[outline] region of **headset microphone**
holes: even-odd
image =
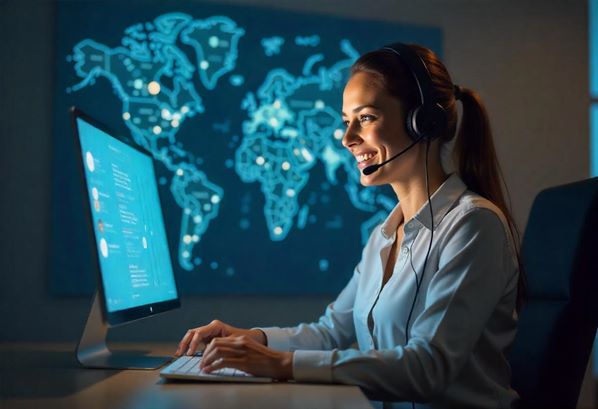
[[[395,159],[405,153],[419,142],[422,138],[421,136],[420,138],[411,143],[409,146],[398,153],[387,160],[379,164],[371,165],[363,169],[362,172],[366,176],[371,174],[375,172],[381,167]]]

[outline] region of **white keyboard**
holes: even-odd
[[[257,377],[242,371],[232,368],[223,368],[207,373],[200,369],[199,364],[203,357],[195,355],[193,356],[182,356],[174,361],[160,372],[160,376],[169,379],[182,379],[203,381],[224,382],[272,382],[272,378],[261,377]]]

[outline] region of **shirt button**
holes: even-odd
[[[406,247],[403,247],[402,252],[405,254],[407,254],[409,251],[410,250]]]

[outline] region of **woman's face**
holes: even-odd
[[[404,118],[400,101],[388,93],[378,81],[370,73],[358,72],[351,77],[344,90],[342,113],[346,131],[342,139],[342,144],[355,156],[361,176],[361,184],[366,185],[380,185],[396,181],[415,159],[416,149],[410,150],[399,158],[383,166],[375,172],[366,176],[361,171],[368,166],[381,163],[408,146],[411,141],[406,133],[404,125]]]

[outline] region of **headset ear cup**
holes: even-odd
[[[416,126],[416,130],[419,135],[423,135],[423,140],[428,141],[440,137],[447,127],[447,122],[446,113],[443,107],[439,103],[421,106],[420,105],[414,126]]]
[[[417,126],[417,120],[418,112],[421,106],[419,106],[409,110],[407,114],[405,119],[406,123],[406,131],[408,135],[412,141],[417,141],[420,137]]]

